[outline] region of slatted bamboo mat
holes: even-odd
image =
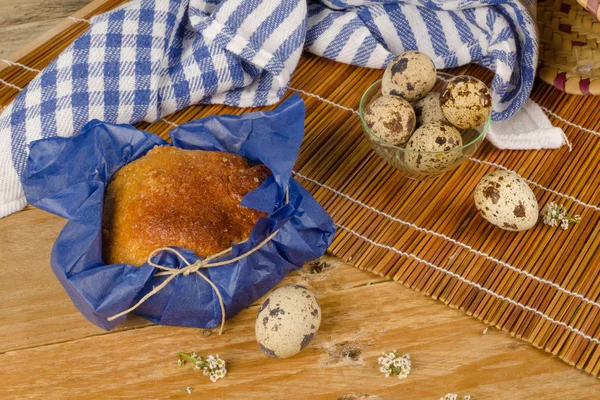
[[[297,177],[329,212],[340,227],[330,252],[358,267],[400,282],[525,340],[596,376],[600,373],[600,223],[600,136],[594,132],[600,130],[600,98],[568,95],[538,81],[531,98],[559,116],[585,128],[580,129],[553,117],[553,122],[564,129],[573,146],[572,153],[566,147],[552,151],[499,151],[486,142],[472,159],[456,170],[432,181],[419,182],[408,179],[377,157],[363,138],[359,119],[352,110],[357,109],[361,95],[368,86],[382,75],[381,71],[347,66],[305,54],[293,78],[291,87],[303,91],[307,110],[305,139],[295,169]],[[582,224],[566,231],[539,225],[527,232],[517,233],[503,231],[485,222],[475,209],[472,197],[473,189],[483,175],[497,168],[508,168],[528,179],[542,207],[551,201],[564,204],[572,214],[582,214]],[[13,60],[35,69],[42,69],[88,27],[85,21],[67,20],[49,41]],[[207,106],[190,106],[153,124],[141,123],[140,128],[167,138],[172,125],[214,114],[237,114],[250,111],[217,105]],[[17,65],[0,70],[0,79],[18,87],[24,87],[37,73]],[[115,7],[125,2],[98,0],[77,14],[77,18],[87,18]],[[493,74],[480,67],[468,66],[451,72],[471,74],[489,82]],[[0,106],[5,107],[18,93],[17,89],[0,83]],[[377,299],[348,299],[352,301],[369,301],[376,305]]]

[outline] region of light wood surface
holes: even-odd
[[[228,321],[225,336],[206,336],[202,330],[156,326],[136,316],[109,333],[102,331],[85,320],[74,307],[49,268],[50,247],[65,221],[41,211],[31,208],[0,221],[0,283],[0,399],[51,398],[210,398],[335,399],[351,393],[367,393],[383,399],[437,399],[447,393],[470,394],[473,399],[591,399],[600,398],[600,381],[496,329],[484,334],[485,325],[462,313],[395,283],[358,270],[333,259],[328,261],[334,267],[320,274],[295,273],[286,282],[302,283],[315,291],[323,307],[323,324],[317,336],[305,351],[287,360],[271,360],[262,355],[254,340],[254,322],[257,304]],[[19,2],[0,0],[0,58],[16,59],[33,47],[25,44],[29,41],[40,43],[51,34],[37,35],[51,25],[54,33],[71,24],[64,16],[82,14],[74,11],[89,2],[73,0],[24,0]],[[229,377],[215,384],[186,368],[177,367],[175,353],[179,351],[195,351],[202,355],[219,353],[228,363]],[[378,371],[377,358],[381,352],[393,350],[412,353],[413,371],[407,380],[386,378]],[[358,360],[341,359],[335,355],[346,341],[361,349]],[[181,390],[189,386],[195,390],[191,396]],[[19,49],[16,56],[6,57],[11,49]]]
[[[308,274],[308,268],[287,278],[284,283],[306,284],[318,296],[323,312],[322,326],[312,343],[297,356],[284,360],[271,360],[264,356],[254,340],[254,322],[259,302],[228,321],[224,335],[205,336],[203,330],[153,325],[137,316],[108,334],[92,325],[79,314],[51,272],[49,259],[52,243],[64,224],[62,219],[33,208],[0,220],[0,252],[3,262],[0,272],[0,399],[47,398],[67,399],[116,398],[188,398],[182,390],[189,386],[194,390],[190,398],[239,399],[336,399],[349,393],[367,393],[385,399],[437,399],[449,392],[472,395],[472,399],[600,399],[600,381],[523,342],[492,328],[484,335],[485,325],[466,315],[394,282],[388,281],[330,258],[326,261],[330,267],[318,274]],[[201,355],[218,354],[227,361],[230,375],[214,385],[205,376],[177,366],[177,351],[194,351]],[[377,359],[381,352],[395,350],[412,354],[413,369],[408,379],[387,378],[378,371]],[[360,356],[353,360],[336,357],[345,341],[360,349]]]
[[[45,36],[44,33],[64,21],[65,17],[72,14],[83,7],[91,1],[87,0],[0,0],[0,58],[8,58],[15,52],[19,50],[37,38]]]

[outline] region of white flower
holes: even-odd
[[[195,353],[188,354],[186,353],[178,353],[178,356],[188,358],[194,361],[193,365],[194,365],[193,369],[197,371],[203,370],[203,374],[210,377],[211,381],[215,382],[217,380],[225,377],[227,373],[226,367],[226,362],[217,355],[217,356],[210,355],[204,360],[199,356]],[[180,359],[177,363],[181,366],[184,366],[184,361]]]
[[[470,400],[471,398],[471,396],[469,395],[465,395],[463,398],[463,400]]]
[[[440,400],[457,400],[457,394],[449,393],[444,396],[445,397],[440,398]]]
[[[186,387],[185,391],[189,394],[192,394],[193,389],[190,387]]]
[[[565,230],[569,228],[569,223],[579,223],[581,219],[580,215],[575,215],[572,217],[569,215],[566,209],[563,205],[558,205],[553,202],[549,202],[546,206],[542,211],[543,223],[552,226],[556,226],[560,224],[560,227]]]
[[[399,354],[395,349],[394,352],[387,353],[383,353],[383,356],[378,358],[378,363],[382,365],[380,368],[380,372],[384,373],[388,377],[391,375],[396,375],[401,379],[405,378],[409,375],[411,368],[410,354]]]
[[[178,366],[183,367],[185,365],[185,361],[183,359],[179,359],[178,362]]]

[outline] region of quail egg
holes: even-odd
[[[430,173],[443,171],[452,166],[463,154],[458,150],[450,151],[463,145],[461,133],[456,128],[443,123],[437,122],[435,123],[425,124],[416,130],[407,143],[406,147],[405,162],[410,169],[417,172]]]
[[[395,145],[402,145],[407,142],[415,128],[416,122],[415,112],[409,103],[401,97],[384,95],[377,98],[369,104],[363,114],[365,123],[371,130],[374,134],[386,142]]]
[[[321,319],[321,310],[318,302],[314,294],[303,286],[297,285],[286,285],[275,290],[267,297],[261,306],[258,313],[255,326],[256,339],[261,349],[269,358],[286,358],[295,355],[309,344],[319,328]]]
[[[466,130],[481,126],[489,117],[492,110],[492,100],[490,92],[487,86],[482,82],[474,77],[466,76],[457,76],[450,80],[447,85],[440,98],[440,104],[443,114],[448,122],[460,129]]]
[[[529,185],[520,177],[512,172],[504,171],[495,171],[484,176],[475,188],[474,196],[476,208],[487,221],[503,229],[513,231],[523,231],[531,228],[537,223],[539,212],[537,200]]]
[[[426,54],[415,51],[408,51],[393,59],[388,65],[384,73],[382,81],[382,93],[386,95],[393,95],[400,96],[411,102],[422,98],[431,91],[436,82],[437,76],[435,66],[433,62]]]
[[[417,119],[417,124],[424,124],[438,122],[447,122],[444,116],[440,106],[440,93],[433,92],[428,94],[423,98],[421,100],[417,101],[414,108]]]

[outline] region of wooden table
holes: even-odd
[[[135,316],[108,334],[92,325],[79,314],[50,270],[49,259],[52,244],[64,224],[64,220],[29,207],[24,211],[0,220],[0,253],[3,263],[0,273],[0,378],[0,398],[67,398],[71,399],[112,398],[210,398],[256,399],[437,399],[447,393],[470,394],[472,399],[600,399],[600,381],[523,342],[491,328],[484,335],[485,325],[460,312],[397,284],[358,270],[331,258],[325,259],[329,267],[320,273],[310,273],[310,266],[289,276],[283,283],[301,283],[317,293],[323,309],[322,327],[312,343],[301,354],[286,360],[271,360],[262,355],[254,339],[254,322],[259,302],[228,321],[225,334],[219,337],[215,331],[157,326]],[[0,58],[9,53],[87,2],[83,0],[48,1],[34,0],[0,1]],[[190,369],[177,367],[177,351],[194,351],[203,356],[219,353],[228,363],[229,377],[215,384]],[[408,379],[385,378],[378,370],[377,359],[381,352],[394,349],[412,354],[413,368]],[[183,390],[187,387],[194,389],[191,396]]]
[[[472,399],[566,399],[600,399],[600,381],[523,342],[491,328],[484,334],[485,325],[462,313],[404,287],[331,259],[323,273],[310,274],[310,265],[301,272],[290,275],[284,282],[303,284],[315,292],[322,306],[323,320],[320,330],[311,344],[297,356],[284,360],[272,360],[265,357],[254,340],[254,322],[260,301],[228,321],[223,336],[197,329],[156,326],[136,316],[109,333],[96,328],[79,314],[52,273],[48,263],[52,244],[64,223],[63,219],[33,208],[0,220],[0,251],[3,261],[0,277],[3,287],[0,294],[0,398],[82,398],[186,398],[183,388],[192,387],[194,397],[249,399],[337,399],[350,393],[367,393],[383,399],[436,399],[448,392],[472,395]],[[228,362],[229,377],[213,384],[205,376],[177,366],[177,351],[196,352],[201,355],[218,354]],[[413,368],[408,379],[385,378],[378,370],[377,359],[381,352],[395,350],[411,353]]]

